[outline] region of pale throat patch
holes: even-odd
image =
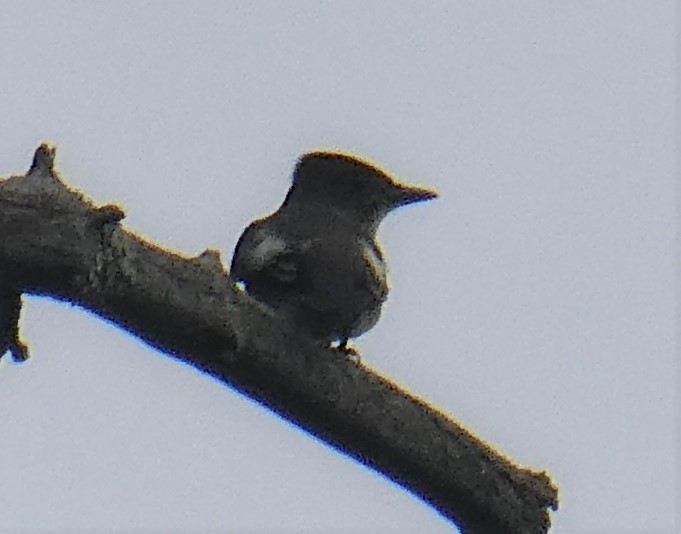
[[[386,264],[375,247],[371,244],[361,239],[362,252],[362,256],[369,266],[376,279],[380,281],[381,285],[387,285],[387,269]]]

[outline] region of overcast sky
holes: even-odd
[[[518,463],[548,471],[560,487],[560,510],[553,514],[554,533],[672,533],[680,494],[678,276],[674,118],[678,85],[674,78],[675,16],[673,1],[357,2],[23,2],[0,0],[0,176],[25,172],[40,141],[53,141],[64,180],[100,203],[116,202],[126,210],[125,227],[187,256],[217,246],[228,263],[238,235],[250,220],[279,207],[297,155],[319,146],[351,150],[376,161],[406,181],[434,187],[442,194],[437,201],[409,207],[390,215],[379,232],[390,263],[392,292],[379,325],[356,341],[366,363],[441,408]],[[0,532],[86,531],[269,532],[450,532],[448,522],[404,490],[322,444],[257,404],[84,311],[59,302],[27,296],[20,326],[33,354],[27,364],[0,363],[0,404],[3,408],[0,465]]]

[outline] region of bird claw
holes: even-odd
[[[339,344],[334,348],[344,354],[349,360],[356,364],[361,364],[361,355],[358,349],[347,345],[349,341],[346,337],[346,339],[341,340]]]

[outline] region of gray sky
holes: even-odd
[[[674,509],[679,499],[679,396],[675,158],[674,2],[669,1],[521,2],[279,2],[0,2],[0,176],[26,171],[35,147],[45,139],[58,145],[58,165],[66,180],[99,202],[117,202],[127,210],[126,228],[188,255],[218,246],[228,262],[238,235],[249,220],[279,206],[297,155],[317,146],[350,149],[381,164],[405,180],[438,188],[442,198],[390,215],[380,234],[390,261],[392,293],[379,326],[357,341],[365,362],[441,408],[517,462],[548,471],[560,485],[561,509],[553,516],[554,532],[674,532]],[[87,312],[46,299],[27,298],[21,327],[34,356],[26,365],[0,364],[3,450],[0,456],[0,532],[90,529],[264,532],[449,532],[447,523],[417,499],[210,378],[151,349]]]

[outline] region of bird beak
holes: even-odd
[[[408,186],[401,186],[395,191],[394,202],[395,207],[397,207],[419,202],[425,201],[437,198],[438,194],[434,191],[430,189]]]

